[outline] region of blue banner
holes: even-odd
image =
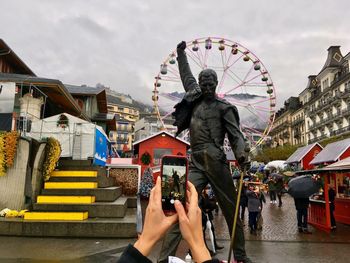
[[[95,148],[94,161],[94,165],[96,165],[105,166],[108,155],[108,150],[107,139],[103,133],[102,133],[97,129],[95,129]]]

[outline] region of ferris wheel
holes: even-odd
[[[187,42],[186,52],[193,75],[197,77],[200,71],[206,68],[210,68],[216,71],[218,78],[218,85],[216,91],[218,97],[224,99],[237,107],[239,112],[241,129],[244,134],[249,141],[252,150],[266,139],[272,127],[275,116],[276,104],[276,96],[275,89],[270,75],[263,63],[255,54],[240,44],[234,41],[218,37],[206,37]],[[174,105],[180,101],[184,95],[184,90],[181,81],[176,58],[176,50],[173,50],[161,64],[160,69],[155,78],[153,93],[152,97],[156,114],[163,129],[166,129],[165,119],[169,118],[174,110]]]

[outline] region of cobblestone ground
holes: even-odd
[[[283,206],[279,208],[277,204],[270,204],[270,200],[266,194],[266,203],[263,208],[263,212],[262,212],[264,221],[262,230],[257,236],[249,234],[248,219],[248,213],[246,210],[244,224],[245,222],[245,236],[246,240],[281,241],[301,241],[324,242],[350,242],[350,226],[339,224],[337,226],[337,230],[329,233],[316,229],[309,225],[309,229],[314,233],[311,235],[300,234],[298,231],[297,226],[296,212],[293,199],[288,195],[283,195]],[[228,227],[220,210],[219,214],[214,218],[214,222],[217,239],[229,239]]]

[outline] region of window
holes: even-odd
[[[160,165],[161,163],[161,158],[165,155],[171,155],[172,153],[172,149],[166,148],[155,148],[153,152],[153,164],[156,165]]]

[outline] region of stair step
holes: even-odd
[[[97,188],[97,183],[91,182],[45,182],[44,187],[46,189],[83,189],[81,188],[88,189]]]
[[[70,221],[62,220],[58,221],[38,220],[25,220],[18,218],[8,218],[0,217],[0,235],[21,236],[46,237],[96,237],[100,238],[104,237],[109,238],[136,238],[136,209],[128,209],[128,210],[124,218],[88,218],[87,220],[79,221]]]
[[[79,221],[86,220],[88,217],[88,212],[26,212],[24,215],[24,220],[46,220],[65,221]]]
[[[61,170],[55,170],[57,171],[53,171],[50,176],[53,177],[97,177],[97,171],[75,171],[69,170],[65,171]]]
[[[122,192],[122,188],[120,187],[115,186],[113,187],[104,188],[86,189],[43,189],[41,193],[43,195],[48,195],[63,196],[67,195],[74,196],[78,195],[79,196],[94,196],[96,197],[95,201],[97,202],[101,202],[114,201],[119,197],[121,196]],[[131,207],[130,205],[127,207]]]
[[[50,177],[49,182],[96,182],[97,184],[98,180],[97,177],[79,177],[74,176],[70,177]]]
[[[37,197],[37,203],[42,203],[42,204],[46,203],[46,204],[50,203],[51,204],[90,204],[95,202],[95,196],[51,196],[41,195]]]
[[[71,212],[76,211],[81,212],[88,211],[90,218],[97,217],[104,217],[108,218],[115,217],[124,217],[128,206],[128,198],[124,197],[121,197],[113,202],[97,202],[89,204],[46,204],[36,203],[32,206],[34,211],[50,211]]]

